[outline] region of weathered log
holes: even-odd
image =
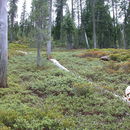
[[[99,59],[106,61],[109,61],[110,59],[110,57],[108,56],[103,56]]]
[[[69,72],[70,72],[68,69],[63,66],[55,59],[51,59],[49,60],[55,64],[55,65],[61,69],[66,71]]]

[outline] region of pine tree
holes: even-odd
[[[10,41],[11,43],[14,39],[13,33],[15,32],[13,32],[14,28],[15,20],[17,12],[17,4],[18,0],[9,0],[9,21],[8,19],[9,23],[9,29],[10,37]]]
[[[67,12],[65,16],[64,17],[63,24],[63,28],[66,32],[67,38],[67,47],[68,49],[72,49],[73,48],[72,41],[73,43],[72,39],[72,35],[74,31],[75,27],[74,22],[68,9]]]
[[[26,0],[24,0],[23,7],[21,15],[20,25],[21,35],[23,36],[25,31],[25,27],[26,19]]]
[[[96,0],[93,0],[93,3],[92,14],[93,28],[93,36],[94,48],[97,48],[97,44],[96,31],[96,27],[95,14],[96,10],[95,12],[95,6]]]
[[[62,30],[63,16],[63,9],[66,3],[66,0],[56,0],[56,5],[55,3],[56,9],[56,18],[55,25],[56,23],[55,27],[54,38],[56,40],[62,40],[62,32],[63,34]]]
[[[46,37],[47,37],[46,35],[47,27],[47,23],[48,9],[47,10],[48,5],[46,0],[33,0],[32,3],[32,13],[31,11],[32,16],[31,17],[34,24],[32,25],[34,25],[35,33],[35,39],[37,46],[37,67],[41,66],[41,56],[40,52],[43,42],[43,41],[47,40]]]
[[[126,33],[126,37],[127,43],[128,43],[127,48],[129,47],[130,49],[130,2],[129,0],[129,5],[127,11],[127,13],[126,17],[127,15],[126,22],[126,31],[125,29]]]

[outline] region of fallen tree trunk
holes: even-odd
[[[97,88],[99,89],[102,89],[104,92],[107,93],[111,94],[115,97],[119,99],[124,102],[125,102],[129,105],[130,105],[130,101],[128,101],[126,97],[123,96],[123,97],[111,92],[107,90],[105,90],[101,88]],[[53,61],[53,65],[54,64],[59,68],[65,71],[70,72],[68,69],[63,66],[55,59],[49,59],[52,63]],[[77,77],[82,78],[80,76]]]
[[[130,105],[130,101],[124,96],[121,96],[111,92],[107,90],[104,90],[104,92],[112,95],[122,101],[128,103],[126,104]]]
[[[51,63],[52,61],[53,63],[54,64],[61,69],[66,71],[69,72],[70,72],[68,69],[63,66],[55,59],[50,59]]]

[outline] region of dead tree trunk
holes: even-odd
[[[40,67],[41,65],[41,52],[40,54],[41,48],[41,35],[39,31],[36,36],[37,48],[37,59],[36,64],[37,62],[37,67]]]
[[[84,34],[86,44],[88,49],[90,48],[89,45],[87,34],[85,30],[85,27],[83,17],[82,4],[82,0],[80,0],[80,6],[81,18],[81,27]]]
[[[67,40],[68,44],[67,42],[67,47],[68,49],[72,49],[72,35],[69,31],[67,34]]]
[[[93,9],[92,7],[93,20],[92,19],[93,23],[93,38],[94,44],[94,48],[97,48],[96,35],[96,27],[95,14],[95,4],[96,0],[93,0]]]
[[[124,47],[125,50],[127,48],[126,39],[125,31],[125,27],[124,26],[126,25],[123,25],[123,28],[121,32],[122,34],[122,39]]]
[[[114,0],[112,0],[112,6],[113,14],[113,18],[114,30],[114,48],[117,48],[116,43],[116,28],[115,15],[115,4]]]
[[[47,44],[47,53],[48,59],[50,57],[51,53],[51,37],[52,23],[52,0],[50,0],[49,3],[49,19],[48,30],[48,34],[49,40]]]
[[[8,54],[8,50],[7,35],[7,27],[8,29],[7,20],[7,0],[0,0],[0,87],[5,87],[3,88],[7,87],[7,70]]]
[[[80,11],[79,6],[79,0],[77,0],[77,12],[78,24],[78,46],[80,46],[80,14],[79,9]]]
[[[74,0],[71,0],[72,4],[72,18],[74,21]]]

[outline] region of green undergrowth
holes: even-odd
[[[36,59],[36,52],[27,49],[26,51],[31,53],[27,55],[14,55],[9,59],[8,88],[0,88],[0,130],[16,130],[32,129],[44,130],[60,130],[67,129],[65,130],[98,129],[122,129],[126,130],[130,128],[130,110],[127,104],[117,99],[112,95],[104,92],[103,90],[108,90],[123,96],[126,87],[130,82],[130,73],[123,71],[120,67],[115,70],[115,66],[119,64],[127,64],[114,61],[114,63],[101,61],[97,58],[81,58],[74,56],[86,51],[87,50],[59,51],[53,53],[53,58],[55,58],[68,69],[69,69],[71,73],[61,70],[51,63],[50,61],[46,60],[45,53],[42,54],[43,58],[41,67],[37,68],[35,63]],[[110,64],[114,64],[112,68],[110,68]],[[106,69],[111,69],[112,73],[111,73]]]
[[[86,58],[90,57],[95,58],[99,58],[103,56],[109,56],[111,60],[120,62],[123,61],[130,61],[130,57],[129,53],[130,55],[130,50],[120,49],[91,49],[89,50],[88,50],[79,54],[75,55],[76,56],[81,58],[85,58],[88,57]]]

